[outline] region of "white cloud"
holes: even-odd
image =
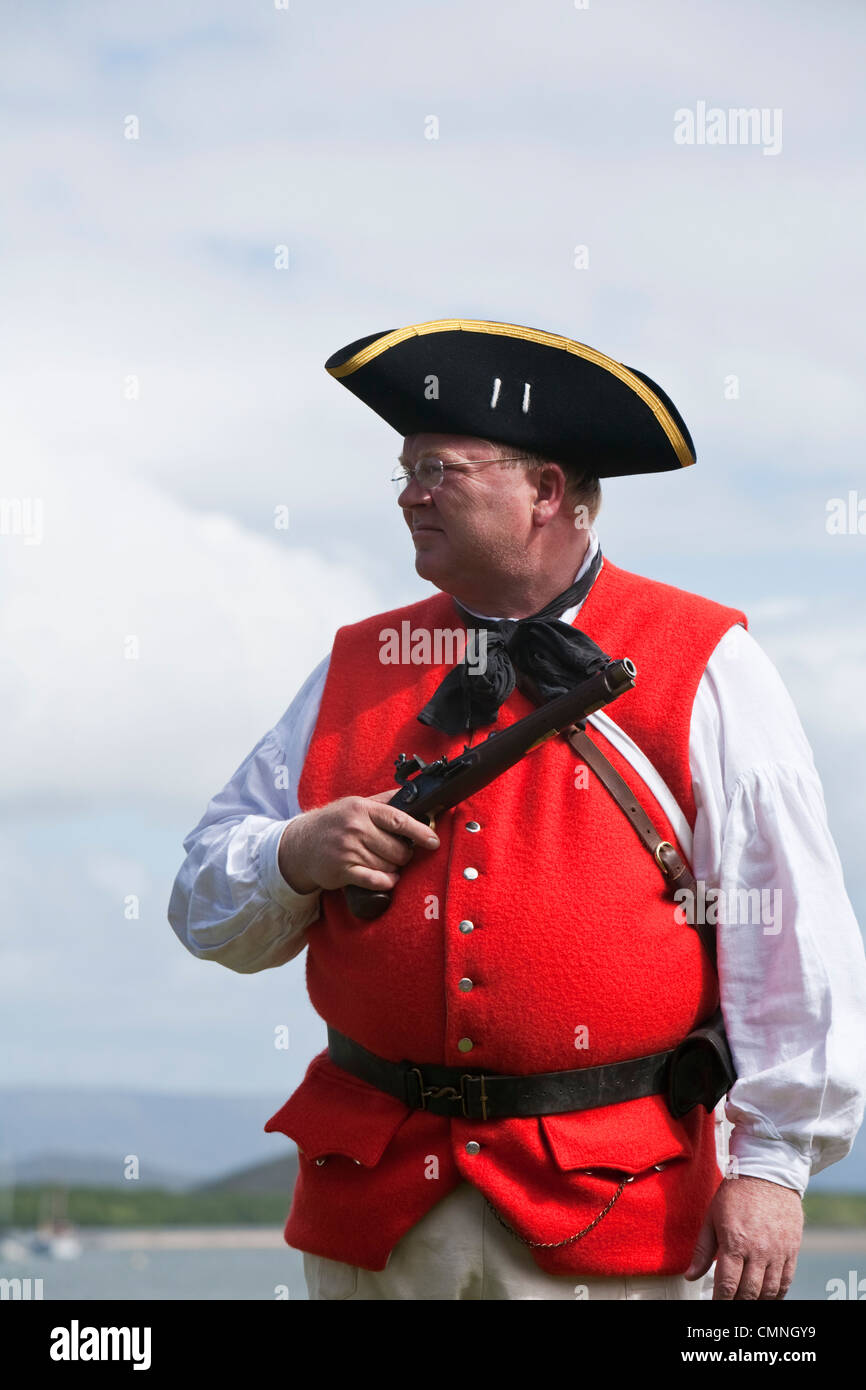
[[[20,448],[6,477],[7,496],[39,495],[44,509],[44,540],[36,546],[13,534],[0,537],[4,582],[0,635],[5,655],[0,697],[5,737],[2,801],[8,808],[34,803],[62,810],[70,804],[92,807],[162,805],[189,798],[191,786],[208,798],[282,712],[315,663],[328,651],[335,627],[388,606],[350,565],[328,562],[264,520],[258,537],[223,515],[195,513],[119,467],[78,457],[31,463]]]

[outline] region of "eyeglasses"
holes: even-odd
[[[442,484],[446,470],[471,473],[475,470],[475,464],[487,465],[523,459],[526,455],[518,455],[468,461],[464,464],[449,464],[439,458],[424,456],[411,469],[401,466],[392,476],[391,481],[394,486],[396,495],[400,495],[414,478],[423,490],[432,492]]]

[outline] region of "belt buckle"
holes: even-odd
[[[460,1091],[450,1086],[426,1086],[423,1075],[419,1067],[412,1067],[408,1069],[409,1075],[413,1075],[418,1079],[419,1099],[419,1108],[426,1111],[428,1098],[437,1099],[456,1100],[462,1098],[462,1086]]]
[[[411,1067],[407,1069],[407,1075],[413,1075],[417,1078],[419,1099],[416,1107],[426,1112],[427,1106],[427,1096],[429,1093],[425,1088],[425,1082],[419,1067]],[[414,1104],[410,1100],[408,1104]]]
[[[420,1067],[411,1067],[408,1073],[418,1078],[419,1108],[426,1112],[428,1098],[456,1101],[459,1099],[463,1117],[468,1119],[477,1118],[469,1113],[468,1106],[470,1098],[467,1092],[467,1084],[476,1081],[480,1083],[481,1118],[487,1119],[487,1098],[483,1075],[463,1074],[460,1079],[460,1089],[450,1086],[426,1087]]]
[[[469,1099],[467,1088],[469,1082],[478,1082],[480,1086],[481,1119],[488,1120],[487,1105],[488,1099],[484,1084],[485,1078],[483,1074],[463,1074],[460,1079],[460,1088],[461,1108],[464,1118],[470,1119],[477,1118],[469,1113],[467,1107]]]

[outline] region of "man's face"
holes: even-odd
[[[446,468],[442,484],[431,491],[423,489],[413,477],[397,499],[415,544],[417,573],[443,591],[457,594],[497,575],[519,574],[532,533],[532,503],[535,493],[529,476],[520,464],[486,462],[499,454],[508,457],[521,451],[474,437],[430,433],[407,436],[400,459],[409,471],[422,456],[440,457],[445,464],[458,464],[457,468]],[[486,461],[477,469],[473,461]]]

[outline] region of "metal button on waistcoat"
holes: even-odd
[[[465,1148],[466,1152],[471,1155],[476,1155],[480,1153],[481,1147],[480,1143],[476,1141],[470,1141],[466,1143]]]
[[[476,821],[472,820],[467,822],[465,827],[467,831],[474,833],[480,831],[480,824]]]
[[[464,1037],[459,1040],[457,1046],[458,1046],[458,1050],[464,1053],[472,1050],[474,1045],[472,1040]]]
[[[464,992],[469,992],[473,987],[473,981],[467,977],[459,979],[458,988]]]
[[[463,870],[463,877],[471,881],[477,879],[479,875],[479,871],[473,867],[468,867]]]
[[[327,1161],[326,1155],[315,1159],[316,1166],[323,1166]]]
[[[465,919],[458,924],[458,928],[460,932],[466,934],[471,933],[474,929],[474,924],[471,920]]]

